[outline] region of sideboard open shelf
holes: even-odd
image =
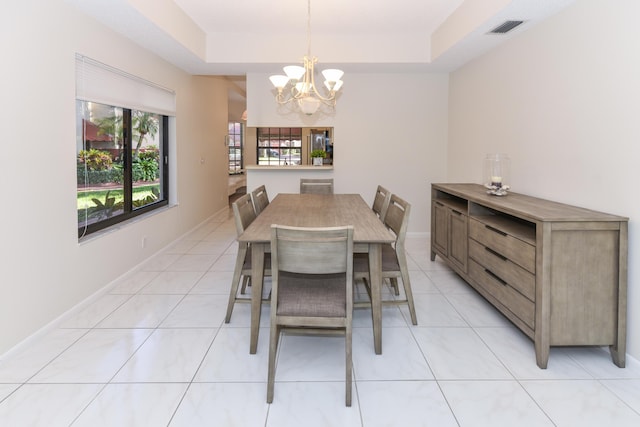
[[[486,194],[486,188],[477,184],[432,184],[431,223],[431,261],[438,255],[455,271],[514,324],[534,341],[537,366],[547,368],[550,346],[609,346],[613,362],[620,367],[625,367],[627,283],[627,218],[514,193],[501,197]]]

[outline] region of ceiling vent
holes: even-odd
[[[525,21],[517,20],[508,20],[510,21],[506,21],[498,26],[491,30],[488,34],[504,34],[512,30],[523,23]]]

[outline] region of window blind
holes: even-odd
[[[76,53],[76,99],[133,109],[170,116],[175,116],[175,92],[156,84],[82,55]]]

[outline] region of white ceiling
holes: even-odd
[[[321,33],[358,34],[371,34],[401,32],[423,32],[430,35],[463,1],[460,0],[312,0],[311,5],[311,24],[315,32]],[[286,35],[293,32],[305,36],[307,25],[307,0],[235,0],[231,1],[209,0],[173,0],[182,9],[208,34],[238,32],[238,28],[268,36],[278,33]]]
[[[313,0],[311,6],[311,50],[325,66],[337,66],[349,72],[451,71],[508,39],[530,28],[576,0]],[[85,12],[191,74],[244,75],[249,72],[270,72],[278,70],[281,65],[300,62],[307,49],[307,1],[301,0],[66,0]],[[453,28],[452,23],[466,25],[465,31],[459,33],[440,55],[434,55],[433,36],[435,30]],[[525,23],[506,35],[490,35],[486,33],[506,20],[524,20]],[[463,10],[474,12],[462,14]]]

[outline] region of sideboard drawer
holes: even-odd
[[[535,302],[535,275],[514,263],[505,257],[484,246],[472,239],[469,239],[469,256],[481,265],[492,271],[529,299]]]
[[[486,224],[474,218],[470,218],[469,223],[469,235],[478,242],[487,247],[504,256],[508,253],[508,258],[515,263],[521,266],[530,272],[535,274],[535,261],[536,247],[511,235],[507,232],[492,225]]]
[[[503,304],[509,310],[531,328],[534,329],[535,317],[535,304],[511,286],[505,279],[471,259],[468,264],[470,276],[474,278],[476,282]]]

